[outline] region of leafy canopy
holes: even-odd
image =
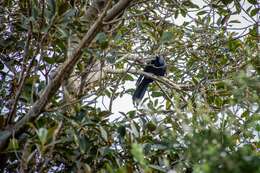
[[[19,134],[11,138],[7,148],[1,152],[0,171],[13,172],[116,172],[120,173],[131,172],[167,172],[171,171],[182,172],[260,172],[259,142],[260,130],[259,98],[260,88],[259,28],[257,21],[259,7],[256,0],[241,1],[237,0],[203,1],[171,1],[167,0],[145,1],[140,0],[131,2],[125,10],[104,29],[95,35],[91,45],[85,48],[79,62],[74,69],[76,75],[83,75],[91,57],[116,70],[126,70],[116,73],[106,72],[105,77],[101,78],[96,85],[89,88],[87,93],[69,104],[64,103],[62,86],[51,98],[45,110]],[[51,72],[67,59],[68,41],[75,32],[81,38],[92,26],[83,21],[85,8],[89,6],[88,1],[37,0],[5,0],[0,3],[0,79],[0,130],[6,128],[7,115],[14,109],[13,126],[26,115],[32,106],[40,97],[42,92],[49,85]],[[143,60],[157,54],[163,55],[167,62],[168,76],[155,82],[149,87],[149,92],[143,101],[143,106],[133,107],[128,111],[111,109],[118,98],[125,98],[127,106],[132,104],[127,97],[132,94],[135,88],[131,85],[136,79],[138,72],[133,73],[129,70],[141,70]],[[103,107],[103,98],[110,101]],[[114,6],[119,1],[111,1]],[[66,111],[74,108],[73,112]]]

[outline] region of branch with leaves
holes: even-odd
[[[74,67],[78,61],[81,57],[84,48],[89,46],[96,35],[100,30],[103,21],[108,21],[112,19],[119,13],[124,10],[131,1],[132,0],[121,0],[116,4],[109,10],[110,4],[111,4],[111,0],[107,4],[103,12],[91,27],[85,35],[81,41],[77,49],[73,52],[72,56],[67,58],[67,59],[63,64],[59,66],[54,78],[50,82],[46,87],[40,97],[32,106],[26,115],[21,119],[12,127],[10,127],[0,132],[0,152],[4,149],[8,143],[8,139],[14,134],[18,134],[23,132],[23,130],[28,122],[31,122],[43,112],[45,107],[52,97],[57,91],[61,85],[62,82],[71,74]]]

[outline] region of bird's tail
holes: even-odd
[[[137,87],[134,93],[132,99],[133,97],[133,101],[135,105],[137,102],[137,104],[141,101],[144,96],[149,84],[149,82],[145,82],[144,79]]]

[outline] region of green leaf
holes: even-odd
[[[111,112],[109,111],[100,111],[102,112],[98,112],[100,113],[98,114],[100,118],[103,117],[101,118],[105,118],[109,116],[110,114],[111,116]]]
[[[135,79],[131,76],[133,75],[127,74],[126,73],[125,80],[134,81]]]
[[[248,2],[254,5],[257,5],[258,4],[257,0],[248,0]]]
[[[107,56],[106,60],[107,58],[107,60],[110,64],[114,64],[116,61],[117,60],[115,56]]]
[[[66,29],[59,27],[57,27],[57,28],[61,34],[61,38],[68,38],[69,37],[69,33]]]
[[[1,61],[0,63],[0,70],[3,70],[4,69],[4,65]]]
[[[190,5],[189,3],[190,8],[194,8],[199,9],[200,7],[199,6],[195,4],[190,1]]]
[[[97,43],[101,46],[102,49],[105,49],[108,45],[108,40],[107,35],[103,32],[101,32],[97,34],[95,39]]]
[[[186,17],[187,11],[186,9],[180,9],[181,13],[182,16],[185,17]]]
[[[151,121],[149,121],[146,126],[149,131],[151,132],[155,130],[156,130],[157,127],[155,123]]]
[[[45,128],[39,128],[41,129],[37,130],[37,134],[40,140],[42,145],[43,145],[47,142],[48,130]]]
[[[248,118],[250,112],[247,110],[243,112],[241,116],[247,118]]]
[[[35,21],[37,19],[38,15],[38,11],[37,7],[33,6],[32,9],[32,16],[34,19]]]
[[[195,77],[193,77],[192,80],[195,85],[197,85],[199,83],[199,79]]]
[[[97,38],[95,38],[98,43],[102,43],[106,42],[107,38],[106,34],[103,32],[101,32],[97,34],[96,37]]]
[[[229,40],[228,43],[229,49],[232,51],[236,51],[236,50],[241,44],[239,40]]]
[[[104,93],[105,95],[109,97],[111,97],[111,93],[110,90],[106,89],[105,88]]]
[[[167,149],[167,146],[163,144],[153,144],[152,147],[152,149],[161,150],[163,150]]]
[[[43,57],[43,60],[49,64],[55,64],[55,59],[52,57],[45,57],[47,56]]]
[[[260,132],[260,124],[256,124],[256,128],[255,126],[256,131]]]
[[[68,2],[64,1],[56,1],[57,5],[56,4],[58,11],[57,9],[58,13],[59,16],[65,13],[67,12],[65,11],[69,11],[74,9],[75,8],[71,8],[70,4]]]
[[[249,13],[250,10],[251,12],[251,8],[254,6],[249,6],[251,7],[247,8],[246,12]]]
[[[242,23],[238,20],[230,20],[229,23]]]
[[[101,134],[102,138],[106,141],[108,141],[108,135],[105,129],[101,126],[99,127]]]
[[[63,22],[65,22],[65,23],[70,21],[71,17],[75,16],[76,12],[76,9],[74,8],[72,9],[70,9],[66,11],[63,15]]]
[[[255,36],[259,35],[258,34],[257,29],[258,28],[255,24],[254,27],[249,29],[250,31],[249,30],[250,35]]]
[[[33,75],[31,76],[27,79],[25,84],[30,86],[30,87],[37,81],[39,81],[40,76],[38,75]]]
[[[84,136],[80,136],[78,139],[79,148],[81,153],[85,153],[86,152],[87,144],[86,137]]]
[[[179,14],[179,11],[177,9],[174,14],[174,17],[176,20]]]
[[[56,10],[56,4],[55,0],[48,0],[48,5],[51,12],[52,16],[55,14]]]
[[[172,40],[173,38],[173,33],[168,31],[165,32],[164,31],[161,37],[161,42],[164,43]]]
[[[161,92],[153,91],[155,92],[152,92],[151,96],[154,97],[159,97],[163,95]]]
[[[161,172],[169,172],[167,170],[162,167],[158,165],[149,165],[149,167],[156,171]]]
[[[136,115],[136,111],[134,110],[130,111],[126,113],[128,114],[130,118],[132,118]]]
[[[134,143],[132,144],[131,153],[136,161],[140,163],[142,166],[146,165],[146,162],[144,158],[143,150],[141,145],[136,143]]]
[[[136,122],[131,122],[130,127],[131,125],[131,130],[135,137],[138,137],[139,135],[139,130],[137,129],[140,129],[135,126],[138,125],[134,123]]]
[[[122,125],[118,127],[117,132],[119,133],[120,137],[122,137],[123,138],[126,134],[126,130],[125,126],[122,126]]]
[[[221,0],[223,4],[227,5],[231,3],[233,0]]]
[[[251,121],[260,121],[260,114],[254,114],[250,117],[251,119]]]
[[[256,8],[254,9],[250,12],[250,14],[252,17],[254,16],[259,12],[259,8]]]
[[[205,10],[198,12],[197,15],[203,15],[209,13]]]
[[[238,12],[238,15],[241,11],[241,7],[239,1],[234,1],[235,6],[237,14]]]
[[[166,110],[170,110],[171,106],[171,103],[167,98],[166,103]]]
[[[19,148],[19,144],[17,139],[13,138],[11,139],[10,139],[7,149],[10,150],[17,150]]]

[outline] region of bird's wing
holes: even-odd
[[[136,83],[136,86],[139,86],[142,81],[144,77],[143,75],[140,75]]]

